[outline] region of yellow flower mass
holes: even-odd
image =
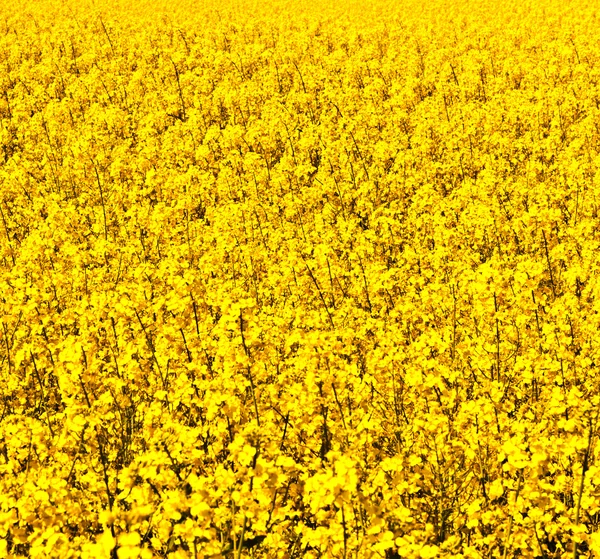
[[[444,559],[600,557],[600,3],[593,0],[207,0],[203,2],[155,0],[0,0],[0,557],[19,558]]]

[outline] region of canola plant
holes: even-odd
[[[600,3],[586,0],[379,0],[365,1],[253,0],[155,1],[0,0],[0,558],[338,558],[588,558],[600,556],[600,283]]]

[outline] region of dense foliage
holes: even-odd
[[[599,374],[600,53],[597,2],[554,0],[295,2],[223,0],[198,3],[49,0],[0,2],[0,556],[112,558],[427,558],[588,557],[600,555]]]

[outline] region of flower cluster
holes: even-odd
[[[0,355],[0,558],[372,558],[590,557],[600,555],[600,296],[600,34],[593,0],[396,1],[222,0],[202,3],[154,1],[0,0]]]

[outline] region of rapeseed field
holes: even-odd
[[[581,0],[264,0],[184,0],[0,0],[0,557],[112,559],[262,558],[287,559],[600,558],[600,2]]]

